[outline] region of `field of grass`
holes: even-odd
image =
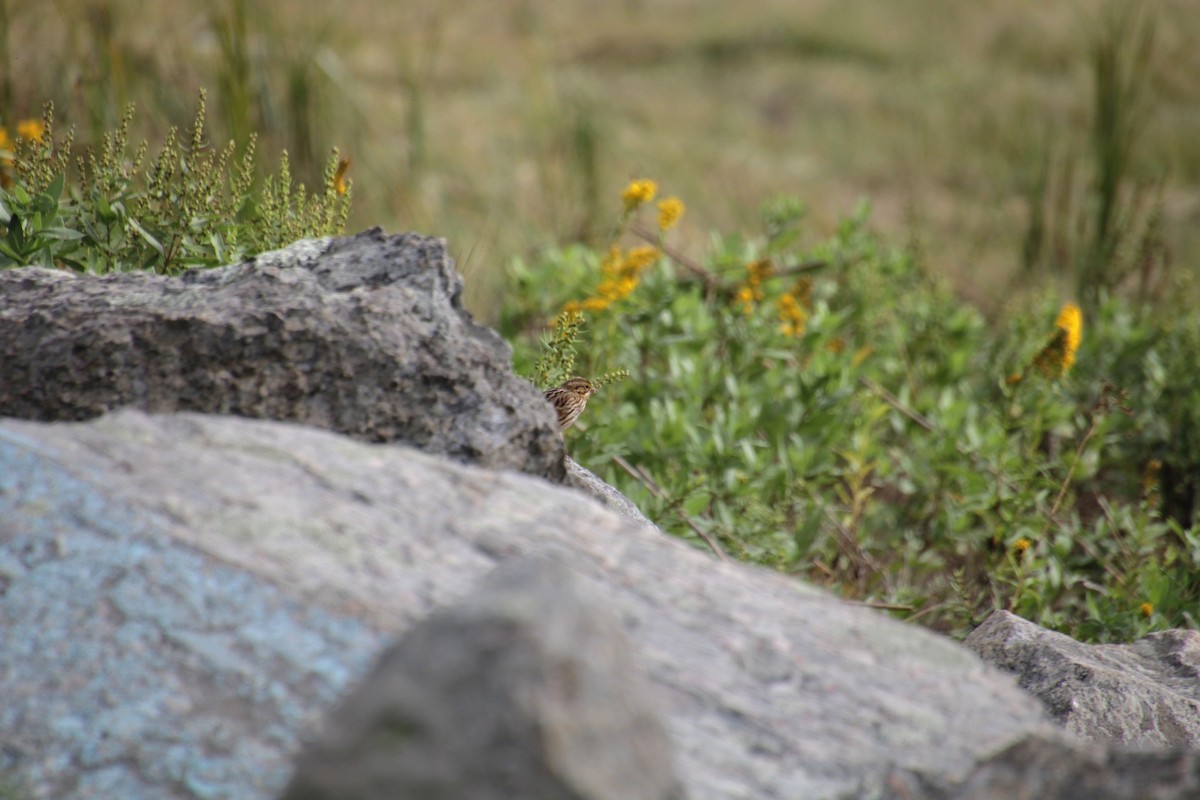
[[[1029,0],[771,1],[734,4],[697,0],[564,1],[551,4],[520,0],[288,2],[230,0],[160,4],[63,0],[45,4],[0,0],[0,124],[40,115],[43,101],[54,99],[61,128],[73,124],[83,142],[114,125],[128,101],[139,105],[136,135],[159,141],[167,125],[188,125],[200,86],[210,92],[210,123],[216,143],[260,130],[267,155],[287,146],[299,173],[314,182],[331,145],[351,156],[356,203],[350,229],[376,224],[446,236],[469,280],[468,301],[484,319],[495,320],[508,260],[558,242],[603,238],[613,221],[606,202],[630,177],[653,176],[689,203],[681,245],[699,258],[713,230],[744,228],[756,219],[762,202],[783,192],[806,202],[812,231],[825,235],[865,196],[875,225],[919,251],[926,265],[991,314],[1020,270],[1039,171],[1047,162],[1056,181],[1077,186],[1088,180],[1093,71],[1091,51],[1110,1],[1094,0],[1049,4]],[[1162,182],[1161,239],[1174,264],[1192,268],[1200,248],[1200,20],[1190,0],[1152,0],[1158,19],[1130,182]],[[1038,268],[1065,258],[1052,252]]]

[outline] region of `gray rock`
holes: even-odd
[[[40,420],[83,420],[125,405],[157,412],[193,410],[299,422],[341,432],[363,441],[407,443],[433,453],[496,468],[515,469],[561,481],[564,450],[553,415],[538,390],[511,372],[511,351],[495,332],[474,323],[460,303],[461,283],[442,240],[414,235],[386,236],[377,229],[350,238],[302,242],[241,264],[214,270],[194,270],[174,279],[140,272],[95,277],[40,269],[0,270],[0,415]]]
[[[566,476],[563,483],[588,495],[619,515],[636,523],[657,528],[643,513],[637,506],[617,490],[602,480],[593,473],[568,456],[566,460]]]
[[[1186,750],[1140,751],[1107,748],[1068,741],[1062,738],[1031,736],[985,761],[964,781],[956,786],[935,788],[915,776],[894,774],[889,781],[888,800],[911,800],[918,797],[928,800],[1120,800],[1194,800],[1200,796],[1200,753]]]
[[[1004,611],[996,611],[963,642],[987,661],[1017,675],[1019,686],[1041,700],[1052,718],[1083,739],[1139,746],[1181,746],[1195,748],[1200,746],[1200,632],[1178,630],[1154,633],[1131,644],[1086,645]]]
[[[82,424],[0,420],[0,769],[22,779],[34,800],[228,798],[266,800],[282,789],[300,742],[377,658],[389,637],[401,635],[436,609],[458,601],[503,559],[532,553],[567,564],[593,596],[604,597],[628,634],[664,713],[686,790],[694,800],[746,798],[878,799],[893,768],[963,780],[978,760],[1033,732],[1057,733],[1037,702],[959,645],[766,570],[725,562],[617,516],[578,493],[531,477],[464,466],[403,447],[363,444],[335,434],[291,424],[193,414],[155,416],[127,410]]]
[[[492,574],[482,589],[413,627],[382,659],[326,721],[319,737],[302,752],[284,800],[426,800],[539,798],[543,800],[668,800],[680,797],[669,742],[643,678],[632,664],[628,641],[615,617],[594,597],[589,597],[567,569],[547,559],[517,559]]]

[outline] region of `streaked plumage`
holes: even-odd
[[[557,412],[559,427],[560,431],[564,431],[572,425],[583,411],[590,396],[599,390],[589,381],[581,377],[572,377],[559,386],[545,391],[545,396]]]

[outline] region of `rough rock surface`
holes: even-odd
[[[680,797],[669,741],[643,677],[634,666],[628,641],[616,618],[594,596],[589,598],[567,568],[550,560],[532,558],[509,561],[463,601],[413,626],[325,721],[319,737],[302,752],[284,800],[429,800],[436,798],[575,800],[669,800]]]
[[[353,237],[302,242],[231,267],[191,271],[176,279],[135,272],[99,277],[39,269],[0,270],[0,415],[40,420],[84,420],[124,405],[155,412],[204,411],[300,422],[344,433],[363,441],[401,441],[430,452],[495,468],[514,469],[559,480],[563,477],[563,446],[551,411],[536,388],[512,374],[510,348],[493,330],[475,324],[460,303],[461,282],[441,240],[413,235],[388,236],[375,229]]]
[[[966,639],[964,643],[987,661],[1017,675],[1020,687],[1040,699],[1053,719],[1084,739],[1143,747],[1200,747],[1200,632],[1173,630],[1151,634],[1131,644],[1086,645],[1004,611],[996,611]]]
[[[889,778],[887,800],[912,800],[917,797],[935,800],[1192,800],[1200,796],[1200,752],[1184,750],[1142,751],[1111,749],[1053,738],[1031,736],[985,761],[964,781],[956,786],[936,788],[914,776],[894,774]]]
[[[578,493],[518,473],[480,470],[398,446],[369,445],[300,425],[193,414],[154,416],[124,411],[85,423],[57,424],[0,419],[0,742],[0,772],[23,782],[31,798],[153,800],[226,797],[266,800],[283,787],[299,743],[381,652],[387,639],[462,597],[500,562],[525,553],[549,556],[567,565],[621,620],[663,710],[678,757],[678,771],[692,800],[880,798],[892,768],[961,780],[978,760],[1031,733],[1057,734],[1038,703],[965,649],[937,635],[835,599],[785,576],[717,559],[619,517]]]
[[[637,523],[657,528],[652,521],[648,519],[638,507],[622,494],[590,471],[568,456],[565,463],[566,467],[565,485],[582,491],[622,517]]]

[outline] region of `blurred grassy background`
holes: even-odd
[[[557,242],[605,237],[618,191],[632,177],[651,177],[689,204],[681,242],[696,252],[707,245],[710,230],[754,226],[761,203],[780,192],[808,202],[813,236],[825,235],[865,195],[874,205],[874,224],[918,249],[926,264],[986,311],[994,310],[1021,269],[1037,207],[1054,201],[1044,184],[1083,182],[1093,114],[1093,49],[1109,0],[1044,3],[1031,0],[857,0],[760,0],[738,4],[708,0],[560,0],[552,4],[523,0],[344,0],[336,4],[304,0],[132,2],[0,0],[0,125],[40,115],[43,102],[54,99],[61,130],[73,124],[82,143],[115,126],[126,102],[138,104],[136,139],[160,140],[168,125],[188,126],[200,86],[209,89],[211,134],[217,143],[258,130],[267,165],[286,146],[301,177],[313,184],[331,145],[351,156],[356,205],[350,229],[374,225],[446,236],[468,280],[468,304],[484,319],[496,318],[508,259]],[[1131,183],[1162,187],[1157,236],[1173,261],[1190,269],[1200,248],[1200,21],[1194,0],[1150,0],[1158,20],[1129,171]],[[1053,249],[1035,268],[1056,263]]]

